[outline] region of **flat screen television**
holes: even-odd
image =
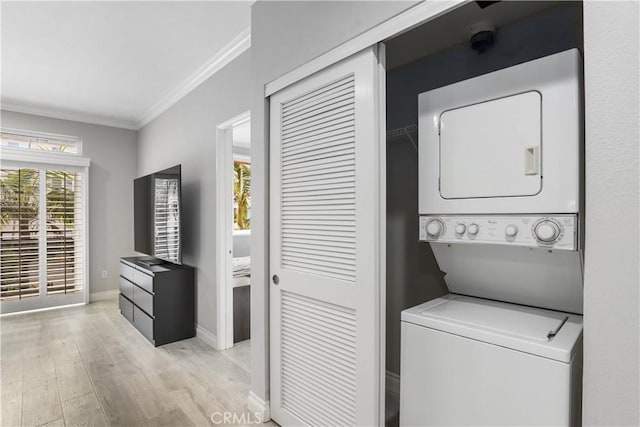
[[[166,263],[182,264],[181,195],[181,164],[161,171],[135,179],[134,184],[134,248],[136,252],[149,255],[139,260],[150,265]]]

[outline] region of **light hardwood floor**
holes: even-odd
[[[120,315],[116,301],[101,301],[87,306],[5,317],[0,320],[1,368],[1,426],[65,426],[88,425],[139,426],[171,426],[214,425],[210,417],[214,413],[237,413],[240,420],[251,421],[246,405],[249,388],[249,342],[240,343],[230,350],[220,353],[196,338],[155,348]]]

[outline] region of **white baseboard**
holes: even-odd
[[[400,395],[400,376],[397,374],[390,371],[386,371],[386,389],[388,393],[391,393],[396,395]]]
[[[119,292],[120,291],[116,289],[116,290],[105,291],[99,292],[91,292],[90,295],[90,302],[106,300],[117,299]]]
[[[252,390],[248,397],[248,407],[249,411],[255,414],[259,414],[261,419],[263,423],[271,419],[270,414],[270,405],[269,401],[266,401],[257,396]]]
[[[3,318],[11,316],[29,314],[33,314],[35,313],[56,310],[82,306],[87,304],[83,303],[75,303],[71,304],[49,307],[41,308],[25,310],[21,311],[9,312],[3,312],[5,311],[0,312],[0,317]]]
[[[215,349],[218,349],[217,340],[216,335],[199,325],[196,325],[196,336],[209,345]]]

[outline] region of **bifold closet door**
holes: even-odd
[[[369,48],[270,96],[270,325],[271,417],[281,425],[379,425],[379,322],[380,172],[379,103],[381,75],[376,48]]]

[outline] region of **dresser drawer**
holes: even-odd
[[[134,268],[131,266],[122,262],[120,262],[120,276],[121,276],[131,281],[133,281],[134,277]]]
[[[134,306],[131,302],[121,295],[119,295],[119,306],[121,313],[129,322],[133,322],[134,317],[133,310]]]
[[[153,342],[154,338],[153,329],[153,319],[137,307],[133,305],[133,323],[136,328],[149,340]]]
[[[148,275],[138,270],[134,270],[133,275],[133,283],[144,289],[152,294],[154,292],[153,287],[153,276]]]
[[[133,296],[133,291],[134,285],[123,277],[120,277],[119,280],[120,282],[119,287],[121,294],[128,298],[129,300],[133,300],[134,294]]]
[[[153,295],[147,292],[139,287],[134,285],[133,288],[133,301],[135,305],[136,305],[148,314],[153,316]]]

